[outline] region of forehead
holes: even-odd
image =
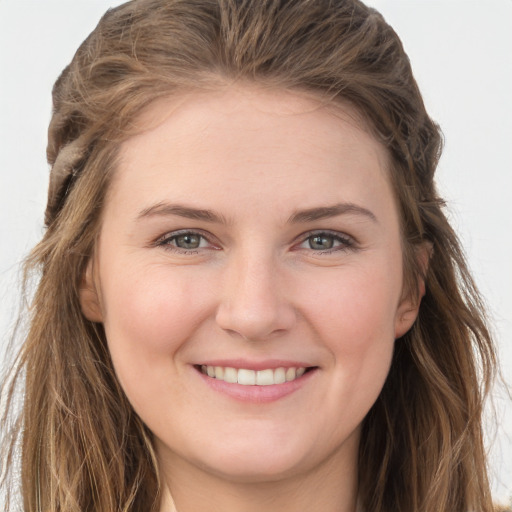
[[[259,121],[267,128],[270,122],[275,125],[281,123],[289,123],[295,118],[298,127],[305,122],[311,123],[314,117],[317,117],[316,130],[323,125],[323,132],[340,122],[350,125],[356,130],[367,135],[373,143],[382,147],[372,135],[372,130],[365,116],[348,100],[333,100],[314,92],[297,89],[291,89],[247,83],[219,85],[215,84],[214,89],[198,89],[187,92],[182,91],[155,101],[145,108],[133,123],[134,135],[123,144],[124,149],[132,143],[138,135],[142,136],[155,130],[171,118],[178,124],[186,118],[190,121],[205,121],[203,128],[207,131],[207,113],[220,122],[228,118],[233,122],[242,120],[244,127]],[[189,124],[180,124],[180,132],[186,135]]]
[[[174,199],[184,200],[203,194],[213,200],[217,191],[225,199],[230,190],[239,197],[245,194],[247,200],[255,195],[274,195],[278,187],[281,197],[292,197],[307,202],[308,191],[336,196],[345,188],[345,195],[349,195],[356,182],[367,184],[359,192],[371,194],[389,192],[388,165],[388,152],[371,134],[358,111],[348,104],[327,104],[316,96],[302,92],[242,86],[231,86],[214,92],[195,92],[161,100],[150,106],[136,121],[141,132],[123,143],[120,150],[120,160],[113,186],[113,193],[128,192],[142,196],[151,189],[160,191],[163,201],[166,195],[183,195]],[[344,198],[325,197],[332,202]],[[351,179],[343,180],[351,172]]]

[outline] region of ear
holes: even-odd
[[[425,242],[416,248],[415,255],[420,271],[418,275],[417,292],[414,290],[404,295],[398,307],[395,319],[395,339],[399,338],[408,332],[416,320],[422,299],[426,292],[425,283],[425,277],[427,273],[431,256],[433,252],[433,245],[429,242]]]
[[[98,286],[94,279],[93,264],[93,258],[91,258],[88,264],[80,285],[79,292],[79,298],[82,311],[85,317],[92,322],[102,322],[103,318],[101,304],[99,299]]]

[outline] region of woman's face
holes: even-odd
[[[155,435],[157,454],[165,468],[187,468],[238,481],[261,481],[316,471],[333,463],[355,468],[361,422],[379,394],[388,373],[395,339],[409,329],[416,316],[415,306],[402,298],[402,256],[398,214],[388,176],[386,151],[363,127],[352,109],[329,110],[311,98],[284,91],[267,91],[246,87],[232,87],[219,93],[194,94],[154,105],[141,120],[151,128],[122,144],[120,163],[107,198],[95,260],[89,267],[81,297],[85,315],[103,323],[117,376],[132,406]]]

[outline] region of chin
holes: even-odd
[[[240,483],[260,483],[277,481],[291,477],[307,470],[316,454],[307,453],[304,449],[304,441],[296,440],[296,442],[288,436],[287,443],[280,439],[274,439],[270,436],[252,436],[241,439],[230,438],[228,442],[222,442],[208,443],[209,449],[203,450],[193,450],[197,453],[185,455],[185,458],[192,462],[197,467],[211,474],[228,481]]]
[[[299,460],[291,460],[282,458],[269,460],[270,459],[259,456],[251,460],[236,458],[232,460],[228,458],[214,465],[208,467],[209,472],[226,480],[236,483],[244,483],[248,484],[274,482],[283,480],[294,476],[305,470]]]

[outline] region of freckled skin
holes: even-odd
[[[98,294],[95,300],[82,300],[85,315],[103,322],[117,375],[133,407],[154,433],[158,457],[175,497],[185,512],[202,501],[191,482],[198,482],[222,504],[222,486],[237,484],[237,490],[266,485],[314,486],[315,503],[325,503],[323,510],[352,510],[356,488],[357,449],[361,422],[380,392],[388,372],[395,338],[409,330],[417,311],[402,299],[402,261],[398,216],[386,169],[387,151],[358,123],[356,114],[347,107],[329,111],[312,98],[285,91],[267,91],[241,86],[209,95],[194,93],[178,103],[171,99],[153,106],[143,117],[151,128],[123,143],[120,162],[108,199],[92,278]],[[317,368],[304,386],[282,399],[266,404],[242,403],[207,387],[193,364],[225,358],[301,360]],[[355,204],[372,212],[376,220],[355,212],[312,221],[289,223],[295,211],[343,203]],[[139,215],[161,202],[214,211],[222,222],[186,218],[173,214]],[[175,231],[199,232],[201,243],[190,250],[179,246]],[[311,233],[326,233],[331,252],[311,245]],[[307,504],[306,491],[296,504],[289,500],[282,510],[298,510]],[[217,510],[231,510],[228,500]],[[341,233],[343,242],[331,237]]]

